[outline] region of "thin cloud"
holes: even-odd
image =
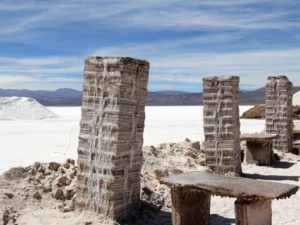
[[[91,55],[117,55],[139,57],[143,57],[147,56],[147,57],[163,55],[170,54],[173,52],[179,51],[180,49],[184,49],[181,51],[186,51],[185,47],[209,45],[212,45],[220,43],[227,43],[231,41],[235,41],[241,39],[244,35],[239,33],[230,34],[216,33],[207,34],[183,39],[171,39],[162,41],[142,43],[129,43],[117,46],[100,48],[94,51]]]
[[[78,0],[28,1],[13,0],[0,2],[0,12],[4,12],[5,18],[0,16],[0,39],[5,49],[15,49],[15,42],[24,48],[11,53],[10,50],[0,52],[0,85],[36,87],[39,82],[47,88],[46,81],[51,89],[59,85],[64,86],[81,87],[83,67],[83,59],[88,55],[112,55],[129,56],[146,59],[151,63],[150,81],[153,88],[172,88],[180,85],[188,87],[201,82],[202,77],[210,74],[214,75],[231,74],[240,75],[243,83],[249,85],[263,85],[266,77],[271,74],[287,74],[295,82],[300,82],[298,76],[300,68],[299,63],[300,58],[299,37],[299,11],[300,7],[297,0],[278,1],[266,0],[207,0],[201,1],[193,0],[185,2],[178,0],[151,0],[140,1],[136,0],[120,1],[84,1]],[[41,52],[51,56],[40,57]],[[14,47],[7,47],[5,43],[9,43]],[[114,38],[102,38],[106,35]],[[34,56],[36,51],[40,56]]]
[[[0,75],[0,83],[1,85],[6,84],[22,83],[27,82],[42,82],[46,81],[53,82],[82,82],[83,79],[81,78],[76,78],[70,77],[72,78],[62,77],[53,77],[35,76],[31,76],[17,75],[11,76],[13,75]]]
[[[42,58],[40,57],[36,58],[30,57],[31,58],[4,57],[0,57],[0,74],[9,74],[7,73],[13,74],[17,73],[18,74],[35,75],[39,75],[62,74],[60,75],[70,74],[72,75],[82,73],[83,69],[82,64],[83,66],[83,59],[75,57],[46,57]]]
[[[0,78],[0,85],[2,86],[14,84],[19,83],[34,82],[38,81],[35,78],[21,75],[13,75],[15,76],[7,75],[1,75]]]
[[[48,66],[55,65],[55,66],[59,65],[63,65],[73,63],[81,60],[80,58],[76,57],[42,57],[36,58],[38,57],[33,58],[27,57],[28,58],[23,57],[21,58],[5,57],[1,57],[0,55],[0,64],[6,63],[10,63],[22,65],[33,66],[43,66],[47,65]]]
[[[201,52],[198,50],[186,50],[182,52],[177,52],[176,48],[180,47],[184,41],[176,41],[169,45],[163,42],[159,42],[143,45],[129,46],[122,46],[110,48],[105,48],[96,52],[102,55],[114,55],[121,52],[121,55],[138,57],[146,59],[150,61],[152,73],[150,79],[158,81],[175,81],[187,83],[200,82],[203,76],[211,74],[215,75],[230,74],[240,75],[244,79],[244,83],[255,84],[263,84],[265,77],[271,74],[286,74],[294,77],[300,70],[300,66],[298,62],[300,61],[300,48],[282,49],[248,50],[241,51],[215,52]],[[299,78],[294,78],[294,80],[299,80]]]
[[[196,83],[201,82],[202,77],[209,75],[237,75],[241,77],[241,81],[246,84],[258,85],[263,86],[267,76],[272,75],[284,74],[288,75],[293,82],[300,82],[299,77],[300,65],[297,63],[300,59],[300,49],[291,49],[289,50],[273,50],[257,52],[251,51],[245,52],[223,53],[197,54],[173,55],[164,60],[164,58],[154,59],[151,64],[155,69],[154,73],[150,79],[161,81],[175,81],[185,83]]]
[[[209,75],[240,75],[243,83],[259,85],[263,85],[267,76],[273,74],[287,74],[295,81],[299,80],[297,75],[300,70],[300,66],[298,63],[300,59],[300,49],[269,50],[259,51],[249,51],[222,53],[217,52],[213,53],[200,53],[196,52],[172,54],[166,57],[167,52],[160,55],[155,53],[155,51],[149,52],[143,45],[133,50],[141,53],[144,51],[143,58],[150,60],[151,68],[150,81],[159,81],[180,82],[189,84],[196,83],[200,83],[203,77]],[[12,80],[16,82],[29,81],[34,82],[37,75],[44,76],[44,81],[51,81],[48,77],[56,77],[60,76],[61,81],[71,81],[71,77],[64,78],[69,75],[80,74],[83,72],[83,61],[76,58],[69,57],[59,59],[55,58],[36,58],[36,63],[34,58],[14,58],[9,58],[9,60],[3,60],[0,66],[0,74],[10,74]],[[117,49],[106,49],[105,52],[109,55],[113,55],[117,52],[126,52],[128,47]],[[157,45],[156,48],[158,52],[164,48]],[[79,82],[82,80],[77,78],[73,81]],[[64,67],[62,62],[69,62]],[[15,72],[21,75],[22,76],[15,76]],[[4,78],[8,81],[8,77],[2,77]],[[29,77],[34,77],[32,81]],[[27,80],[23,80],[26,76]],[[36,64],[36,67],[31,66]],[[58,82],[59,79],[55,78]],[[48,61],[54,59],[50,62]]]
[[[135,0],[127,1],[91,1],[85,2],[64,0],[66,1],[53,1],[41,4],[35,1],[31,1],[18,5],[19,1],[11,1],[1,5],[3,10],[14,13],[14,11],[24,11],[25,14],[15,15],[16,19],[6,21],[2,23],[2,27],[0,31],[3,34],[17,33],[23,31],[60,25],[82,21],[82,22],[95,21],[99,22],[102,26],[129,27],[127,26],[146,27],[156,29],[196,30],[207,29],[233,29],[237,30],[268,29],[280,29],[295,28],[299,27],[299,22],[294,15],[298,12],[296,1],[286,1],[283,3],[273,1],[196,1],[184,2],[176,0],[156,1],[139,1]],[[268,11],[260,8],[266,4],[275,7],[270,7]],[[33,14],[25,13],[31,8],[36,11]]]

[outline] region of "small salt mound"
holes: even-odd
[[[60,118],[44,106],[39,103],[35,99],[27,97],[0,97],[0,120],[37,120],[53,118]]]
[[[293,104],[294,106],[299,105],[300,107],[300,91],[296,92],[293,96]]]

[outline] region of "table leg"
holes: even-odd
[[[235,207],[236,225],[272,225],[272,215],[271,200],[260,200],[252,202],[249,202],[238,199],[235,203]]]
[[[265,165],[270,165],[272,148],[271,142],[269,141],[253,140],[255,141],[249,140],[246,143],[247,149],[246,147],[246,152],[245,156],[246,160],[245,161],[250,164]]]
[[[172,198],[172,225],[209,225],[210,209],[210,201],[211,197],[209,193],[196,191],[184,190],[184,188],[172,188],[171,192]]]

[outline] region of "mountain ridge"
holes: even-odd
[[[42,104],[46,106],[81,106],[82,92],[80,91],[68,88],[61,88],[54,91],[44,90],[15,89],[6,89],[0,88],[0,97],[10,97],[14,96],[21,97],[30,97],[35,99]],[[152,106],[179,106],[198,105],[202,105],[202,92],[189,92],[172,90],[170,91],[149,91],[147,99],[147,105]],[[261,104],[265,103],[265,88],[263,87],[252,91],[244,90],[240,90],[240,105],[250,105]],[[300,91],[300,86],[294,86],[293,93]]]

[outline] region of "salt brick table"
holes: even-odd
[[[293,142],[293,147],[294,149],[298,149],[298,153],[300,156],[300,140],[296,140],[298,141]]]
[[[251,134],[243,134],[239,137],[241,141],[246,141],[246,147],[247,147],[245,155],[245,161],[250,164],[263,165],[270,165],[271,161],[272,151],[272,140],[278,137],[278,134],[255,133],[254,133],[249,133]]]
[[[213,195],[236,198],[235,205],[236,225],[272,225],[272,216],[271,201],[274,199],[280,199],[287,198],[294,194],[298,191],[299,187],[295,185],[280,183],[257,180],[245,178],[221,175],[203,172],[191,172],[168,176],[161,181],[170,187],[171,187],[172,203],[172,221],[173,225],[209,225],[211,195]]]

